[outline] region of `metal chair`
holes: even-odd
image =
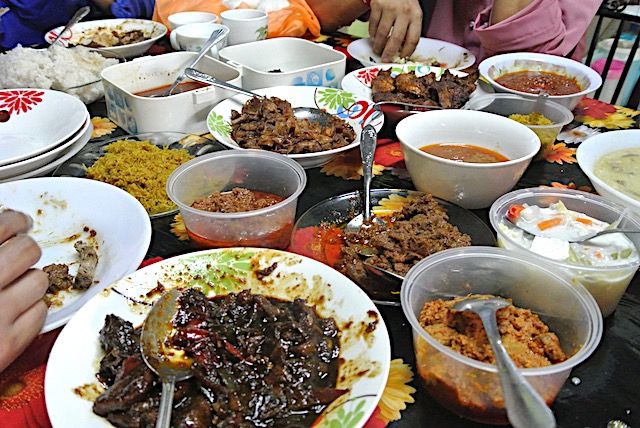
[[[624,10],[628,5],[639,4],[638,0],[605,0],[600,7],[596,15],[597,20],[594,32],[590,42],[589,47],[585,61],[585,65],[591,65],[594,53],[602,31],[602,23],[605,18],[609,18],[618,21],[618,25],[613,42],[606,60],[605,65],[601,74],[604,82],[609,72],[614,56],[615,52],[618,47],[625,24],[631,22],[640,24],[640,16],[625,14]],[[640,35],[636,36],[627,59],[612,97],[611,102],[616,104],[626,80],[640,43]],[[640,79],[637,79],[633,88],[630,96],[625,106],[631,108],[637,108],[640,101]],[[602,91],[602,87],[595,93],[594,98],[599,99]],[[632,79],[636,76],[628,76]]]

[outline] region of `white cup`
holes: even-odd
[[[197,23],[217,23],[219,18],[216,14],[206,12],[192,11],[188,11],[184,12],[181,12],[170,15],[168,19],[171,29],[174,30],[177,28],[186,24]]]
[[[227,27],[221,24],[213,23],[194,23],[183,25],[177,28],[170,33],[170,43],[174,50],[185,51],[199,52],[214,31]],[[218,51],[227,45],[227,38],[226,36],[213,46],[209,55],[216,59],[219,59]]]
[[[229,27],[230,31],[228,38],[228,45],[234,45],[266,39],[268,31],[268,13],[262,10],[246,9],[234,9],[221,12],[221,23]]]

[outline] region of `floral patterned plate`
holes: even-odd
[[[45,376],[45,398],[52,426],[112,427],[110,423],[92,412],[92,400],[103,390],[95,376],[98,361],[103,355],[98,342],[99,333],[108,314],[115,314],[139,326],[153,303],[164,288],[181,287],[197,287],[210,296],[250,289],[255,293],[288,300],[303,298],[323,317],[333,317],[340,330],[340,364],[337,388],[348,388],[349,392],[332,403],[315,422],[314,427],[362,427],[376,407],[386,384],[390,363],[390,341],[384,320],[375,305],[357,285],[333,269],[313,259],[278,250],[251,248],[231,248],[210,250],[182,255],[150,265],[116,282],[85,305],[71,320],[59,335],[52,349]]]
[[[361,191],[335,196],[320,202],[302,214],[295,225],[289,250],[314,259],[333,267],[339,261],[342,242],[342,229],[353,216],[361,212]],[[460,231],[469,235],[473,245],[496,246],[495,234],[489,226],[473,213],[457,205],[438,199],[438,203],[446,212],[452,225],[457,226]],[[399,211],[412,200],[422,195],[422,192],[400,189],[374,189],[371,193],[372,212],[380,216],[387,216]],[[385,281],[384,275],[374,276],[371,270],[365,278],[357,282],[376,303],[400,306],[400,291],[397,287],[397,281]]]
[[[276,97],[290,102],[293,107],[313,107],[322,109],[343,119],[352,126],[356,134],[356,139],[350,144],[339,148],[313,153],[296,154],[286,155],[298,162],[305,168],[312,168],[324,165],[343,152],[352,148],[359,146],[361,129],[369,122],[378,132],[384,124],[384,116],[375,114],[371,100],[340,89],[322,87],[300,86],[278,86],[254,90],[255,93],[268,97]],[[240,112],[248,97],[244,95],[238,95],[221,102],[215,106],[209,114],[207,120],[208,128],[214,138],[226,146],[233,149],[241,149],[237,143],[231,138],[231,130],[230,119],[232,110]]]

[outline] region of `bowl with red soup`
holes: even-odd
[[[541,93],[547,94],[549,100],[556,102],[572,110],[584,96],[588,96],[596,91],[602,84],[601,76],[593,69],[579,62],[559,56],[539,53],[524,53],[520,52],[493,56],[482,61],[479,65],[480,75],[498,92],[505,92],[517,94],[529,98],[536,98]]]
[[[440,110],[414,114],[400,121],[397,126],[396,131],[404,156],[407,168],[416,189],[469,209],[485,208],[502,195],[510,191],[522,175],[541,146],[539,137],[528,127],[511,119],[490,113],[470,110]]]
[[[295,161],[280,154],[259,150],[248,149],[240,151],[222,151],[198,157],[176,169],[168,178],[166,187],[169,198],[179,207],[183,222],[190,239],[197,248],[254,247],[285,249],[289,244],[293,229],[298,198],[305,187],[307,179],[304,169]]]

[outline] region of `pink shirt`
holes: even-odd
[[[601,0],[535,0],[527,7],[513,16],[495,25],[488,25],[493,0],[437,0],[425,37],[448,41],[463,46],[473,52],[477,58],[476,65],[484,58],[499,53],[522,51],[531,51],[566,56],[579,44],[572,58],[580,60],[584,49],[584,35],[588,26],[601,4]]]

